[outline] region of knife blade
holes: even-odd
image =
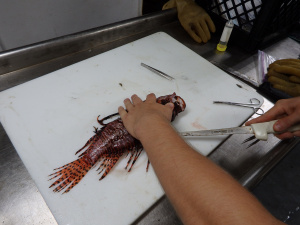
[[[182,136],[212,136],[221,135],[240,134],[254,134],[257,139],[266,141],[268,137],[268,134],[273,133],[277,133],[273,128],[274,124],[278,121],[277,120],[273,120],[273,121],[252,124],[249,126],[236,127],[228,128],[205,130],[192,131],[180,132],[178,133]],[[288,129],[287,131],[293,132],[295,131],[299,131],[300,129],[300,124],[296,124]]]
[[[252,134],[254,133],[252,127],[250,126],[245,126],[241,127],[237,127],[227,128],[218,129],[204,130],[192,131],[180,132],[179,134],[182,136],[210,136],[221,135],[240,134]]]

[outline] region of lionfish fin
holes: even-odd
[[[143,150],[144,149],[140,149],[132,151],[129,159],[125,168],[126,170],[130,164],[131,162],[131,165],[129,169],[128,168],[128,172],[130,172],[133,166]],[[132,160],[133,158],[133,162]]]
[[[104,154],[101,158],[103,159],[100,161],[100,165],[98,169],[96,170],[99,171],[99,170],[101,171],[97,174],[102,174],[102,175],[99,180],[101,180],[107,175],[117,162],[119,159],[123,154],[123,152],[118,152],[114,154]]]
[[[66,193],[70,191],[75,185],[79,183],[81,179],[85,176],[87,172],[91,169],[92,165],[83,158],[80,158],[76,160],[63,166],[56,169],[57,171],[52,174],[48,175],[52,178],[48,179],[51,180],[57,178],[57,179],[49,188],[56,186],[53,191],[56,192],[65,191],[62,193]]]
[[[78,150],[75,154],[75,155],[82,151],[84,149],[88,146],[94,145],[92,144],[99,139],[99,136],[95,135],[91,137],[82,148]],[[81,157],[84,153],[80,155],[78,156]]]

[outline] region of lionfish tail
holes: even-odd
[[[59,192],[64,190],[63,194],[69,192],[75,185],[79,183],[81,179],[85,176],[87,172],[91,169],[92,165],[84,158],[80,158],[76,160],[63,166],[56,169],[57,171],[49,175],[52,178],[48,179],[51,180],[57,178],[57,179],[49,188],[55,187],[53,191],[55,192]]]

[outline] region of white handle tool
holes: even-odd
[[[278,121],[276,120],[271,121],[262,123],[256,123],[251,125],[252,128],[254,132],[255,137],[258,139],[263,140],[267,140],[267,134],[272,133],[276,134],[277,133],[273,128],[274,124]],[[288,131],[292,132],[300,130],[300,124],[297,124],[291,127],[286,131]]]

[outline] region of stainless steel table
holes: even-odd
[[[151,14],[141,17],[63,37],[0,53],[0,87],[1,91],[85,59],[159,31],[167,33],[209,61],[217,65],[228,69],[235,74],[244,74],[255,82],[256,78],[257,55],[245,52],[237,47],[233,43],[229,43],[228,50],[220,55],[215,49],[219,37],[213,35],[212,40],[205,45],[194,42],[183,29],[177,19],[176,11],[172,10]],[[11,143],[2,126],[0,128],[0,223],[5,224],[57,224],[46,204]],[[299,141],[297,138],[286,141],[282,141],[270,136],[267,142],[260,142],[246,150],[247,145],[240,142],[249,136],[233,135],[216,148],[208,157],[227,171],[248,189],[255,186],[269,170],[281,160]],[[163,197],[133,224],[181,224],[167,198]],[[287,38],[263,50],[274,57],[285,58],[298,58],[300,45],[291,39]],[[265,99],[263,106],[265,112],[272,107],[273,103]]]

